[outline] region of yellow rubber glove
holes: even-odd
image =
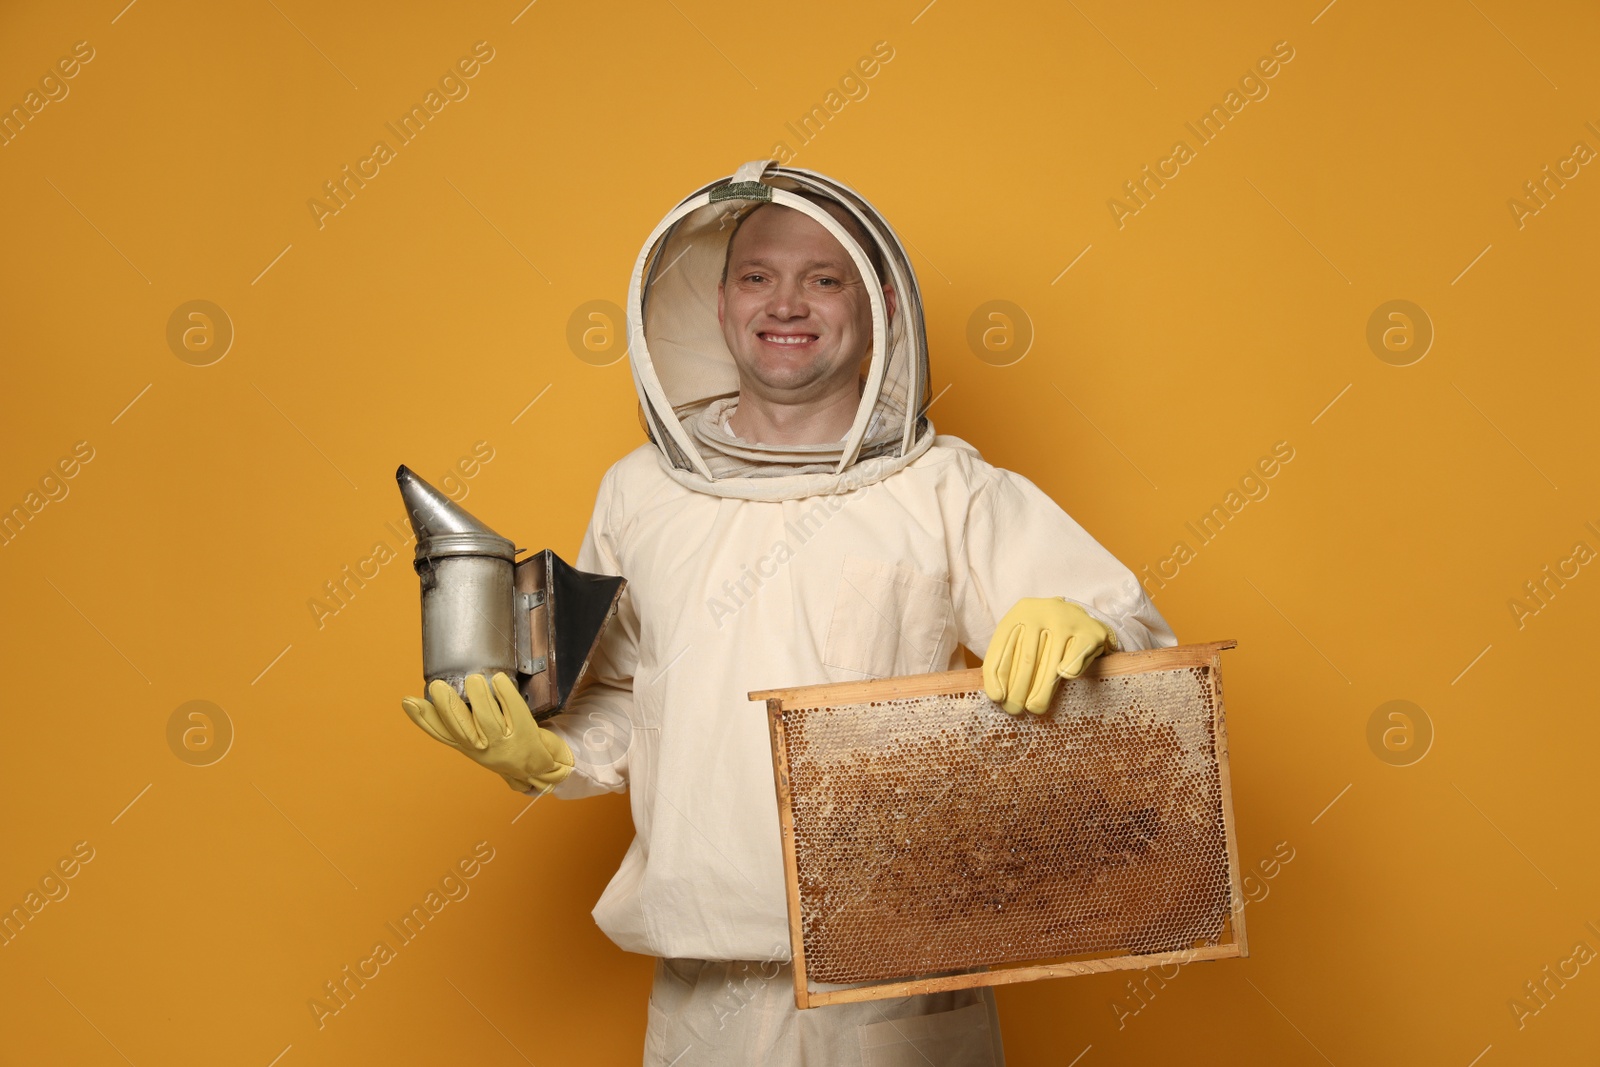
[[[493,675],[493,692],[481,673],[468,675],[465,684],[471,712],[451,686],[437,679],[427,689],[432,700],[404,697],[401,705],[413,722],[435,739],[462,752],[477,763],[501,775],[512,788],[525,793],[532,785],[543,795],[572,772],[573,754],[561,736],[536,724],[522,695],[504,672]]]
[[[1018,601],[1001,620],[992,637],[982,667],[986,695],[1013,716],[1024,710],[1041,715],[1049,706],[1059,678],[1076,678],[1102,651],[1117,649],[1115,634],[1078,605],[1056,598],[1025,598]]]

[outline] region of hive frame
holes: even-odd
[[[964,693],[983,689],[981,668],[858,682],[834,683],[749,692],[749,699],[766,701],[781,833],[796,1002],[799,1009],[838,1003],[863,1001],[966,988],[1011,984],[1055,977],[1157,967],[1206,960],[1247,957],[1248,953],[1244,920],[1244,898],[1233,806],[1219,652],[1236,647],[1234,639],[1102,655],[1084,673],[1084,678],[1099,678],[1189,667],[1208,667],[1214,696],[1212,723],[1230,888],[1229,912],[1217,943],[1157,953],[1099,952],[1043,963],[1008,964],[964,973],[813,990],[807,979],[799,873],[784,716],[785,710]]]

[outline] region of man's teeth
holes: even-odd
[[[764,339],[770,342],[781,344],[793,344],[806,343],[813,339],[810,335],[786,335],[764,334]]]

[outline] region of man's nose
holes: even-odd
[[[784,319],[804,317],[810,312],[803,288],[797,280],[783,280],[776,283],[769,298],[768,310],[775,318]]]

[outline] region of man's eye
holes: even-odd
[[[825,287],[838,287],[840,283],[837,279],[829,277],[822,277],[817,279],[817,283]]]
[[[744,275],[744,281],[758,283],[765,280],[765,276],[755,273]]]

